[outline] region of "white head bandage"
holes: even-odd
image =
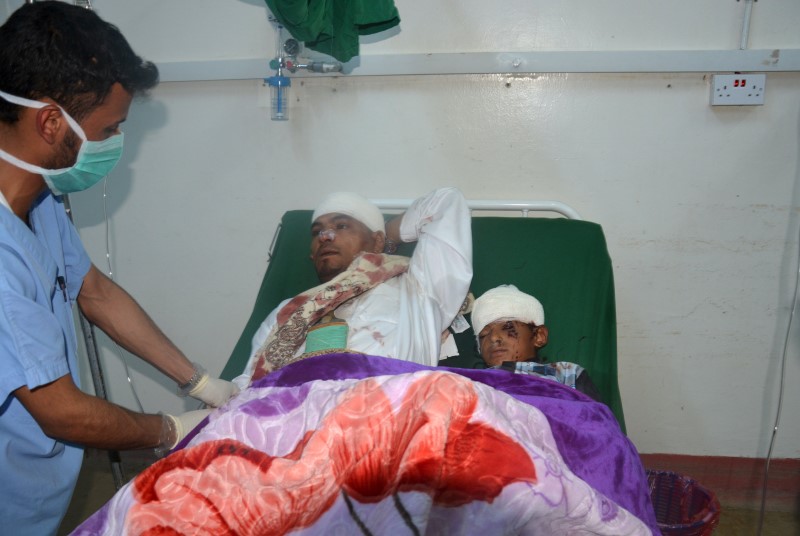
[[[541,303],[534,297],[520,291],[514,285],[503,285],[487,291],[481,296],[475,300],[472,311],[472,321],[474,333],[477,337],[486,325],[499,320],[514,320],[526,323],[532,323],[539,326],[544,324],[544,312]]]
[[[383,216],[380,211],[375,205],[365,198],[358,194],[349,192],[337,192],[329,195],[318,205],[312,216],[312,223],[319,217],[326,214],[335,213],[343,214],[351,217],[359,221],[368,227],[372,232],[381,231],[385,231],[385,222]]]

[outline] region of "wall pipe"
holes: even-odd
[[[745,50],[748,48],[749,34],[751,22],[752,8],[753,8],[754,0],[744,0],[745,4],[745,8],[742,31],[741,35],[740,44],[740,50]]]
[[[343,65],[342,72],[351,76],[390,75],[570,73],[636,73],[795,72],[800,71],[800,49],[764,49],[760,50],[717,50],[575,51],[493,52],[361,55]],[[158,62],[161,82],[262,79],[271,58],[253,58],[198,61]],[[341,74],[309,73],[298,71],[293,77],[341,76]]]

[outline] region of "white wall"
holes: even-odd
[[[438,186],[456,185],[472,198],[561,199],[604,228],[614,262],[617,294],[620,382],[629,434],[641,452],[764,457],[775,413],[782,350],[798,267],[800,185],[800,73],[768,73],[764,107],[710,108],[709,73],[485,75],[307,78],[293,84],[290,122],[270,122],[260,80],[162,83],[147,101],[134,104],[126,127],[126,154],[109,182],[107,203],[114,274],[187,354],[219,373],[245,323],[266,265],[266,251],[281,213],[290,208],[311,208],[326,192],[351,188],[372,197],[414,197]],[[399,34],[362,46],[362,54],[512,50],[681,50],[738,48],[745,2],[710,0],[682,5],[618,1],[599,4],[509,1],[504,4],[445,0],[425,4],[397,0],[403,22]],[[100,14],[118,24],[140,54],[160,62],[271,57],[275,41],[261,1],[227,2],[94,0]],[[800,48],[798,3],[785,0],[754,5],[750,42],[751,48]],[[94,261],[104,270],[106,246],[101,186],[72,198],[80,232]],[[136,359],[127,358],[146,411],[174,411],[189,406],[172,395],[174,387]],[[775,457],[800,457],[800,423],[791,410],[800,404],[800,393],[788,389]],[[102,343],[111,398],[133,408],[119,357]],[[796,384],[800,376],[798,328],[793,326],[788,355],[787,384]]]

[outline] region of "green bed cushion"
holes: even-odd
[[[540,300],[545,310],[545,323],[549,329],[549,341],[540,354],[549,361],[570,361],[578,363],[587,370],[601,395],[616,416],[624,430],[624,420],[617,378],[616,317],[612,266],[602,228],[596,223],[558,218],[472,217],[474,274],[471,290],[476,297],[499,284],[512,284]],[[271,259],[255,301],[253,311],[221,375],[224,379],[231,379],[242,372],[251,351],[251,339],[266,316],[283,300],[319,284],[309,257],[311,210],[293,210],[285,213],[273,249]],[[474,333],[470,329],[456,336],[460,355],[440,362],[444,366],[482,369],[483,363],[477,351]],[[397,253],[409,255],[413,252],[413,244],[403,244]]]

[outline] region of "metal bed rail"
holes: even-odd
[[[523,217],[528,217],[530,212],[554,212],[560,214],[569,219],[582,220],[580,214],[573,208],[563,202],[544,200],[537,201],[499,200],[468,200],[467,204],[472,211],[520,211]],[[408,208],[413,201],[412,199],[398,199],[387,198],[383,199],[371,199],[371,201],[380,208],[386,210],[399,210]]]

